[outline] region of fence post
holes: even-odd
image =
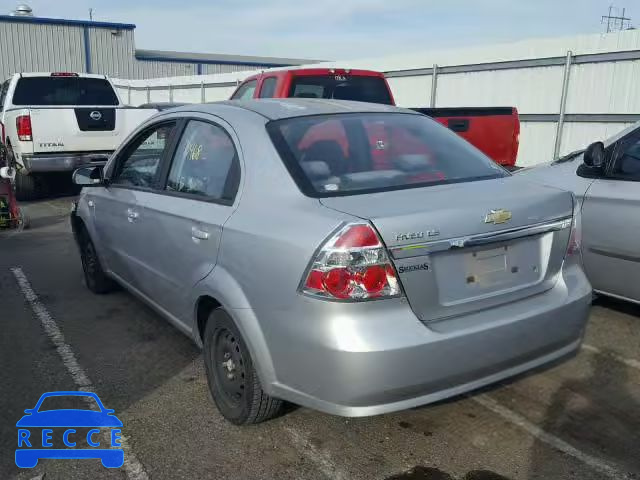
[[[148,85],[146,88],[146,93],[147,103],[149,103],[151,102],[150,97],[151,99],[150,94],[150,88]]]
[[[168,86],[169,102],[173,102],[173,91],[172,86],[170,83]]]
[[[438,66],[437,64],[433,64],[432,71],[432,82],[431,86],[430,105],[431,108],[435,108],[436,104],[437,86],[438,70]]]
[[[201,99],[201,103],[205,103],[206,100],[205,95],[204,81],[201,81],[200,86]]]
[[[562,89],[561,94],[559,114],[558,118],[555,142],[554,147],[553,159],[557,160],[559,157],[563,136],[563,128],[566,109],[571,66],[572,64],[572,52],[567,50],[566,60],[564,68]]]
[[[131,105],[131,85],[128,85],[127,88],[127,104],[130,105]]]

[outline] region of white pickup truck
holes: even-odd
[[[0,85],[0,104],[1,110],[0,125],[1,141],[7,147],[8,163],[18,171],[15,180],[17,198],[25,200],[37,198],[47,192],[50,182],[61,175],[68,176],[78,167],[91,164],[104,164],[110,155],[135,127],[157,111],[153,109],[143,109],[124,106],[109,79],[103,75],[99,75],[60,72],[56,73],[17,73]]]

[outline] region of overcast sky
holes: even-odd
[[[394,53],[510,41],[533,37],[555,36],[603,32],[600,17],[607,13],[611,0],[201,0],[26,0],[37,16],[86,19],[91,6],[94,10],[94,20],[111,21],[136,24],[136,47],[148,49],[327,59],[345,59],[380,56]],[[619,7],[627,6],[627,16],[635,17],[635,24],[640,26],[640,0],[618,0]],[[19,2],[10,0],[0,0],[4,12],[8,13]]]

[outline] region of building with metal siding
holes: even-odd
[[[135,25],[131,24],[21,16],[0,15],[0,78],[5,78],[16,72],[37,71],[68,71],[98,73],[121,78],[138,79],[231,72],[309,63],[315,61],[299,59],[158,51],[152,50],[136,50],[135,45]]]

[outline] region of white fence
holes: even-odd
[[[437,106],[442,107],[515,106],[520,111],[521,129],[518,165],[526,166],[550,160],[554,157],[585,146],[593,141],[603,139],[640,119],[640,30],[608,34],[538,40],[456,50],[445,50],[347,62],[327,62],[313,66],[344,68],[366,68],[385,72],[398,105],[409,107]],[[240,81],[255,72],[240,72],[225,74],[142,80],[115,80],[125,102],[134,105],[152,102],[207,102],[227,99]]]

